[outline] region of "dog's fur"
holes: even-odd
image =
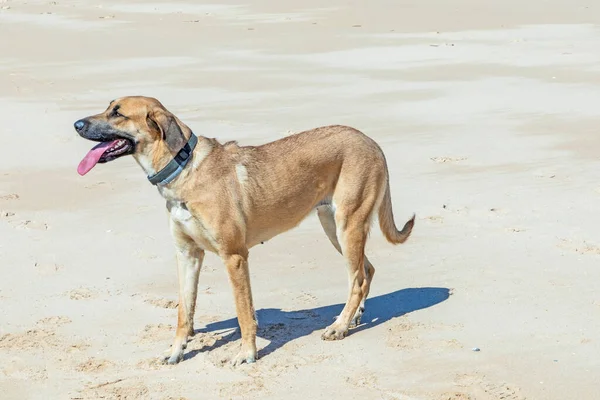
[[[234,292],[237,315],[242,337],[240,353],[231,361],[235,365],[257,359],[256,341],[257,323],[253,306],[247,259],[250,248],[296,226],[315,208],[329,240],[347,261],[349,286],[348,299],[341,313],[322,335],[325,340],[343,339],[352,325],[359,324],[375,270],[363,252],[373,217],[377,213],[381,230],[389,242],[396,244],[406,241],[414,226],[414,214],[399,232],[393,218],[386,158],[377,143],[357,130],[347,126],[326,126],[296,134],[259,146],[239,146],[235,141],[221,144],[217,140],[200,136],[189,164],[174,181],[157,189],[165,199],[170,219],[170,229],[175,242],[178,267],[179,285],[178,321],[174,343],[166,362],[173,364],[182,360],[187,340],[194,333],[193,320],[199,275],[205,251],[210,251],[219,255],[225,263]],[[79,120],[86,124],[76,128],[82,137],[97,141],[107,141],[117,137],[126,138],[133,144],[131,154],[148,175],[154,174],[166,165],[190,137],[192,131],[156,99],[145,97],[125,97],[112,101],[105,112]]]

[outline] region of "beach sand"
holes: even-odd
[[[599,152],[600,148],[600,5],[590,0],[550,1],[342,1],[225,1],[215,3],[96,0],[0,1],[0,399],[308,399],[539,400],[596,399],[600,372],[600,212]],[[208,253],[201,275],[195,323],[197,331],[181,364],[164,367],[156,361],[170,347],[176,322],[177,287],[175,257],[163,201],[131,156],[99,166],[82,178],[75,172],[78,163],[92,145],[74,132],[73,121],[102,110],[116,97],[139,94],[155,97],[200,135],[253,146],[319,125],[346,124],[361,130],[381,144],[388,160],[396,224],[401,225],[414,211],[418,218],[410,241],[397,247],[386,242],[375,223],[366,252],[377,269],[362,325],[340,342],[323,342],[320,335],[346,301],[347,283],[344,261],[331,246],[313,214],[298,227],[250,251],[251,276],[259,323],[259,358],[255,364],[232,368],[228,363],[240,344],[233,299],[225,269],[217,256]]]

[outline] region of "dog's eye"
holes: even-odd
[[[112,115],[113,113],[113,117],[125,117],[116,110],[113,110]]]

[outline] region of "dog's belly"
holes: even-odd
[[[283,229],[280,226],[276,229],[269,229],[261,230],[260,232],[256,232],[248,236],[246,242],[248,248],[251,248],[259,244],[263,244],[265,242],[282,233],[295,227],[296,225]]]
[[[278,235],[295,228],[316,208],[312,204],[301,211],[285,215],[284,213],[276,214],[275,218],[263,218],[248,227],[246,240],[248,248],[255,246],[269,240]]]

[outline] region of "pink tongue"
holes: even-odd
[[[79,174],[83,176],[91,170],[98,162],[105,151],[115,145],[120,140],[115,140],[111,142],[104,142],[100,143],[92,148],[82,160],[79,164],[77,170]]]

